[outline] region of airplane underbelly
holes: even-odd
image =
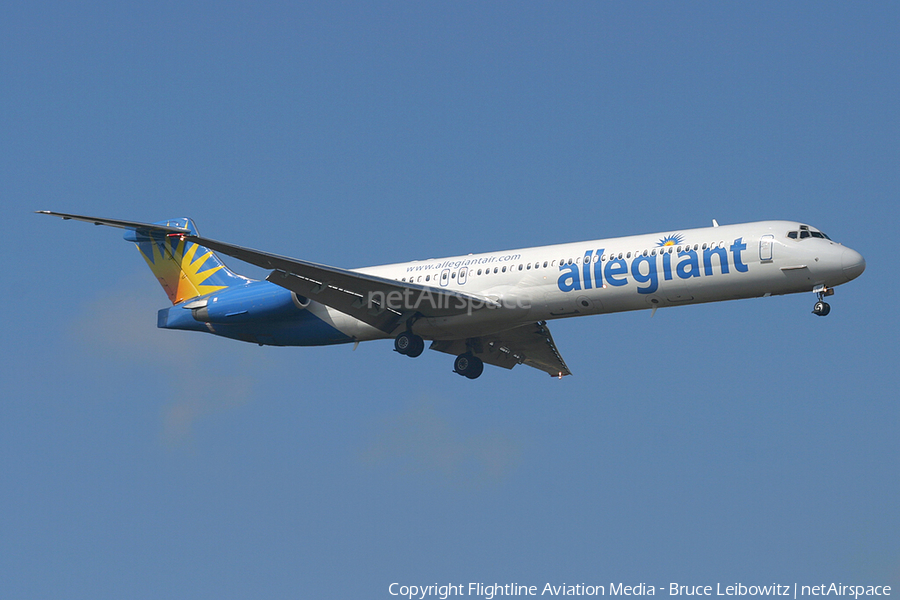
[[[352,340],[361,341],[366,341],[386,338],[390,336],[384,332],[363,322],[335,309],[316,303],[312,303],[309,309],[316,317],[340,332]]]
[[[685,303],[694,299],[693,295],[685,282],[679,279],[674,280],[661,283],[661,292],[666,301],[673,304]]]
[[[540,300],[540,304],[536,307],[537,312],[548,315],[549,318],[573,315],[578,312],[575,294],[555,291],[550,291],[543,294]]]

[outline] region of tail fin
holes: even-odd
[[[134,242],[173,304],[177,304],[189,299],[217,291],[234,285],[246,283],[248,279],[232,272],[211,250],[163,231],[137,228],[127,230],[124,236],[126,240]],[[192,234],[199,235],[196,227],[192,220],[187,218],[180,218],[154,223],[153,225],[186,229]]]

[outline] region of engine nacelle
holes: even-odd
[[[190,309],[195,320],[206,323],[242,323],[260,319],[271,320],[290,317],[306,309],[310,303],[309,299],[267,282],[260,281],[251,283],[245,286],[229,288],[210,295],[203,299],[187,305]]]

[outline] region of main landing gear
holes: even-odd
[[[834,294],[834,290],[821,285],[814,290],[817,295],[818,300],[816,303],[812,312],[818,316],[826,316],[830,313],[831,307],[824,299],[826,296],[830,296]]]
[[[420,356],[424,350],[425,344],[423,338],[409,331],[404,331],[397,335],[395,339],[394,350],[401,354],[413,358]]]
[[[483,361],[470,352],[466,352],[457,356],[454,362],[454,372],[470,379],[476,379],[482,374],[484,367]]]
[[[395,336],[394,350],[400,354],[414,358],[420,356],[424,350],[425,344],[423,338],[407,330]],[[476,379],[482,374],[484,367],[483,361],[472,353],[471,350],[457,356],[454,362],[454,372],[470,379]]]

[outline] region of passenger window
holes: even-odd
[[[547,268],[548,266],[548,262],[546,261],[544,261],[543,266],[543,268]]]
[[[505,266],[502,268],[502,272],[505,273],[507,269]]]

